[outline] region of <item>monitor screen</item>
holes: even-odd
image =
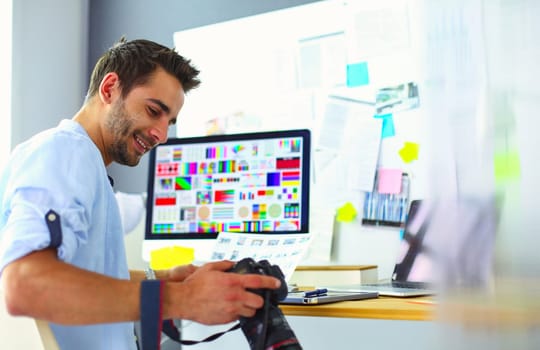
[[[217,237],[219,232],[280,233],[307,233],[309,213],[310,130],[277,131],[184,138],[171,138],[151,151],[149,167],[145,240],[174,239],[209,239]]]

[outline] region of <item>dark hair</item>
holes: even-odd
[[[153,72],[160,66],[167,72],[176,77],[181,84],[185,93],[199,86],[200,82],[198,78],[199,70],[194,67],[189,60],[180,55],[175,51],[152,41],[142,39],[130,41],[126,41],[125,37],[123,37],[101,56],[95,66],[91,76],[87,95],[87,99],[93,96],[97,93],[102,80],[107,73],[114,72],[118,74],[122,90],[122,96],[126,97],[129,92],[136,86],[142,85],[146,83]]]

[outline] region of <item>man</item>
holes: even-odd
[[[49,321],[61,349],[136,349],[132,321],[140,319],[140,302],[141,282],[146,277],[142,271],[128,271],[125,255],[122,226],[117,203],[105,168],[114,161],[129,166],[136,166],[143,155],[156,145],[166,141],[169,126],[175,122],[184,102],[184,94],[199,85],[198,70],[174,51],[151,41],[139,40],[128,42],[122,39],[99,59],[92,74],[86,102],[71,120],[63,120],[57,127],[40,133],[16,148],[0,178],[0,274],[7,310],[13,315],[22,315]],[[156,272],[158,278],[164,280],[161,303],[163,319],[187,319],[206,324],[228,323],[242,317],[251,317],[263,304],[263,298],[245,289],[277,288],[280,281],[268,276],[225,273],[234,264],[228,260],[195,267],[190,265]]]

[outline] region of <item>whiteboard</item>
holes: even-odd
[[[411,163],[406,163],[400,158],[399,151],[407,141],[426,146],[424,122],[421,108],[401,112],[393,117],[395,135],[380,140],[380,148],[374,149],[376,162],[367,162],[372,169],[363,168],[348,172],[364,182],[364,187],[355,186],[347,173],[338,169],[363,161],[351,147],[361,147],[362,140],[355,139],[355,128],[368,126],[373,118],[375,97],[379,88],[418,80],[417,12],[412,1],[399,0],[372,2],[356,1],[348,2],[328,0],[195,28],[174,33],[174,42],[177,51],[191,60],[201,71],[201,86],[189,93],[178,119],[177,135],[183,137],[209,134],[304,128],[312,130],[314,145],[314,179],[319,182],[312,191],[321,189],[321,195],[332,208],[346,201],[359,202],[359,191],[369,185],[358,174],[373,178],[376,167],[401,168],[412,176],[412,197],[423,198],[427,173],[425,158],[420,158]],[[347,64],[366,61],[369,66],[369,85],[351,87],[347,85]],[[335,95],[353,102],[341,102],[346,114],[328,112],[336,102]],[[426,148],[421,147],[420,156],[427,155]]]

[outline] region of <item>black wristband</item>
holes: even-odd
[[[141,333],[141,340],[142,350],[159,350],[160,348],[162,327],[162,281],[158,280],[145,280],[141,282],[140,301]]]
[[[204,342],[210,342],[220,337],[226,333],[240,328],[240,323],[238,323],[227,330],[210,336],[200,341],[181,340],[181,334],[174,324],[172,320],[162,320],[162,292],[164,282],[161,280],[143,280],[141,283],[140,300],[141,336],[140,342],[141,350],[159,350],[161,343],[161,333],[163,332],[172,340],[185,345],[192,345]]]

